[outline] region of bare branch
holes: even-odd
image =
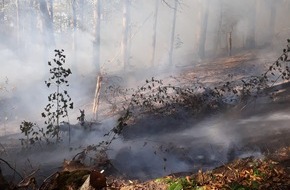
[[[5,160],[1,158],[0,157],[0,161],[4,162],[7,166],[11,169],[22,179],[24,179],[20,173],[14,168]]]
[[[46,190],[48,185],[49,185],[49,180],[53,178],[53,177],[56,178],[61,174],[58,172],[56,172],[52,174],[45,179],[44,180],[40,187],[39,186],[39,190]]]
[[[171,9],[175,10],[176,8],[178,12],[178,9],[173,6],[166,0],[162,0],[163,3]],[[182,0],[176,0],[178,5],[178,7],[182,7]]]
[[[22,180],[21,180],[17,186],[19,188],[28,188],[31,184],[34,185],[35,188],[37,186],[36,181],[34,175],[40,170],[38,169],[37,169],[32,172],[26,177]]]

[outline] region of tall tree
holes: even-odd
[[[4,22],[5,16],[4,11],[5,3],[6,2],[2,1],[1,6],[0,19],[2,25],[3,20]]]
[[[96,68],[97,72],[97,80],[95,92],[93,107],[93,113],[96,120],[98,119],[98,114],[97,116],[99,104],[100,91],[102,82],[101,65],[100,60],[101,62],[100,55],[100,51],[101,31],[101,4],[102,6],[101,0],[95,0],[94,3],[94,10],[95,30],[95,36],[93,48],[94,64]]]
[[[130,4],[131,4],[130,0],[123,0],[123,33],[121,45],[121,49],[123,60],[123,65],[125,70],[128,70],[129,62],[130,50],[129,46],[130,30]]]
[[[17,26],[16,28],[17,32],[16,30],[17,38],[17,42],[19,46],[20,40],[20,28],[21,30],[20,25],[20,10],[21,12],[20,8],[20,4],[19,0],[16,0],[16,9],[17,7],[16,12],[16,20]]]
[[[202,10],[201,23],[199,34],[198,45],[198,54],[201,59],[205,57],[205,46],[207,34],[208,20],[209,13],[209,9],[210,3],[209,5],[209,0],[204,0],[204,2],[202,2],[203,6]]]
[[[156,47],[157,31],[158,14],[159,10],[159,1],[157,0],[155,0],[155,9],[154,16],[153,31],[152,47],[152,55],[151,62],[151,66],[154,66],[155,65],[155,61]]]
[[[54,13],[53,7],[54,1],[55,0],[49,0],[48,3],[48,9],[51,21],[51,23],[53,23]]]
[[[4,11],[5,3],[3,0],[1,4],[0,20],[0,33],[3,34],[4,30],[4,29],[5,25],[4,27],[5,13]]]
[[[76,37],[77,23],[76,8],[76,0],[72,0],[72,7],[73,23],[73,50],[76,51]],[[75,51],[74,56],[76,53]]]
[[[247,13],[247,27],[246,40],[245,47],[248,48],[255,48],[256,44],[256,39],[255,35],[256,31],[256,14],[257,4],[257,0],[246,0],[249,1],[249,9]]]
[[[213,47],[215,48],[213,48],[215,52],[216,55],[218,55],[219,51],[218,51],[221,45],[221,37],[224,17],[224,0],[218,0],[219,10],[219,16],[218,21],[217,30],[215,38],[215,41]]]
[[[174,6],[172,7],[173,9],[173,15],[172,19],[171,34],[170,42],[169,57],[169,65],[173,65],[173,53],[175,38],[176,23],[176,19],[178,6],[178,0],[174,0]]]
[[[79,15],[80,13],[80,24],[79,29],[80,27],[83,31],[84,14],[84,8],[85,4],[84,6],[85,2],[84,1],[86,0],[80,0],[79,3],[80,11]]]
[[[37,22],[37,14],[35,9],[36,5],[37,2],[34,0],[30,0],[29,2],[29,6],[30,10],[29,12],[30,16],[29,14],[30,22],[29,27],[30,39],[31,37],[30,41],[33,43],[35,42],[32,40],[36,39],[32,37],[33,36],[35,37],[36,34],[35,34]]]
[[[41,14],[43,26],[42,30],[43,32],[45,45],[48,47],[54,46],[55,44],[54,32],[53,25],[53,16],[52,18],[53,12],[53,7],[49,8],[48,2],[45,0],[39,0],[39,6]],[[51,11],[51,13],[49,12]],[[50,11],[49,10],[50,8]]]
[[[100,70],[100,51],[101,33],[101,0],[95,0],[94,3],[94,14],[95,26],[95,30],[93,46],[93,57],[94,55],[93,61],[96,69],[99,74]]]
[[[274,34],[275,36],[276,20],[276,16],[277,2],[272,0],[269,0],[268,2],[268,6],[270,9],[270,17],[269,26],[268,33],[269,31],[268,38],[270,45],[273,42]]]

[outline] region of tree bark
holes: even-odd
[[[95,29],[95,38],[93,44],[94,42],[93,48],[94,46],[93,54],[94,58],[93,60],[97,73],[100,73],[100,64],[101,66],[100,59],[100,48],[101,30],[101,0],[95,0],[94,5],[94,11]]]
[[[271,0],[269,3],[270,9],[270,13],[271,11],[270,15],[269,30],[269,34],[268,39],[270,44],[272,44],[275,34],[276,21],[276,17],[277,3],[278,2],[274,1]]]
[[[50,47],[55,45],[54,33],[53,26],[53,20],[51,16],[50,15],[47,1],[45,0],[39,0],[39,6],[41,14],[43,26],[42,30],[43,32],[44,38],[44,42],[46,46],[46,47]],[[51,13],[52,15],[54,14],[52,13]]]
[[[198,53],[199,56],[202,60],[205,56],[205,46],[207,34],[208,21],[209,11],[209,0],[207,0],[204,2],[204,6],[201,20],[202,19],[200,31],[199,37],[200,36],[199,40]]]
[[[154,67],[155,63],[156,46],[157,32],[157,25],[158,19],[159,5],[159,1],[157,0],[155,2],[154,22],[153,25],[153,31],[152,46],[152,51],[151,66]]]
[[[102,82],[102,77],[100,73],[97,78],[96,88],[95,93],[94,99],[93,108],[94,119],[97,120],[98,120],[98,114],[99,106],[100,94]]]
[[[97,75],[97,81],[94,99],[93,109],[93,113],[96,120],[98,119],[98,115],[99,100],[101,85],[102,80],[101,67],[100,51],[101,23],[101,4],[102,6],[101,0],[95,0],[94,3],[94,10],[95,30],[95,34],[93,55],[94,57],[94,64],[96,69]]]
[[[219,22],[216,35],[215,39],[214,48],[213,47],[216,56],[218,55],[220,46],[221,46],[221,38],[222,28],[223,20],[224,14],[223,16],[224,6],[224,2],[223,0],[219,0],[218,2],[220,6],[220,9],[218,24]]]
[[[4,25],[5,15],[4,8],[5,4],[4,0],[3,0],[1,4],[3,5],[1,5],[0,20],[0,32],[3,33],[4,31]]]
[[[48,5],[48,9],[50,17],[51,23],[53,23],[54,14],[53,7],[54,0],[49,0],[48,3],[49,7]]]
[[[169,65],[172,66],[173,64],[173,53],[175,38],[176,21],[177,12],[178,4],[178,0],[174,0],[173,15],[172,20],[171,35],[170,42],[169,57]]]
[[[72,6],[73,22],[73,43],[72,47],[75,53],[74,54],[75,56],[76,52],[76,36],[77,24],[76,9],[76,0],[72,0]]]
[[[232,54],[232,32],[231,30],[228,34],[228,56],[231,56]]]
[[[17,7],[16,12],[16,21],[17,25],[16,28],[17,32],[16,30],[17,38],[17,43],[19,46],[20,42],[20,9],[19,0],[16,0],[16,9]]]
[[[1,13],[0,12],[1,16],[1,23],[4,21],[5,17],[4,10],[5,4],[4,0],[2,0],[2,4]]]
[[[256,26],[256,16],[257,0],[250,0],[250,8],[248,14],[248,26],[246,36],[246,42],[245,46],[248,50],[249,49],[255,48],[256,44],[255,38]]]
[[[30,13],[30,25],[29,30],[30,36],[30,40],[33,44],[35,42],[34,39],[36,38],[31,37],[33,36],[35,37],[36,34],[35,33],[37,22],[36,19],[37,17],[36,12],[34,8],[36,2],[34,1],[36,0],[31,0],[29,1]]]
[[[130,0],[123,0],[123,33],[121,45],[121,49],[123,60],[123,62],[124,70],[128,70],[129,64],[129,58],[130,54],[129,45],[129,41],[130,27],[129,29],[130,21]]]
[[[79,4],[80,10],[80,21],[79,24],[80,22],[79,27],[82,31],[84,28],[83,29],[84,15],[84,0],[80,0]]]

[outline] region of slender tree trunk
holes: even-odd
[[[93,60],[95,67],[97,71],[97,73],[100,73],[100,64],[101,66],[100,59],[100,48],[101,30],[101,0],[95,0],[94,5],[94,11],[95,29],[95,38],[93,44],[94,42],[93,48],[94,46],[93,54],[94,58]]]
[[[1,7],[0,18],[0,32],[3,33],[4,31],[4,22],[5,18],[4,7],[5,3],[4,0],[2,0],[2,1],[1,5],[2,3]]]
[[[154,67],[155,63],[156,46],[157,32],[157,27],[158,17],[159,5],[159,1],[157,0],[155,2],[154,22],[153,25],[153,32],[152,47],[152,51],[151,66]]]
[[[50,14],[51,23],[53,23],[54,14],[53,7],[54,0],[49,0],[48,3],[49,7],[48,5],[49,16]]]
[[[17,7],[16,12],[16,21],[17,25],[16,29],[17,31],[16,30],[17,38],[17,43],[19,46],[20,42],[20,28],[21,30],[20,23],[20,9],[19,0],[16,0],[16,9]]]
[[[73,59],[71,63],[72,67],[73,70],[77,71],[76,63],[78,62],[77,57],[77,52],[78,54],[77,47],[78,49],[77,44],[77,17],[76,6],[77,2],[76,1],[78,0],[72,0],[72,23],[73,27],[72,42],[72,51],[74,52],[73,55]]]
[[[223,0],[219,0],[218,2],[220,6],[220,11],[219,9],[220,13],[218,22],[219,23],[218,26],[218,28],[215,41],[214,46],[214,51],[216,56],[218,55],[220,46],[221,44],[221,33],[223,21],[223,17],[224,5],[223,7],[224,3]]]
[[[39,5],[42,19],[43,27],[42,32],[43,30],[44,40],[46,47],[50,47],[55,45],[54,33],[53,26],[52,17],[50,15],[48,8],[49,7],[47,1],[45,0],[39,0]],[[52,13],[51,13],[52,15],[54,14]]]
[[[54,8],[53,4],[54,6],[54,0],[48,0],[47,5],[49,14],[50,22],[50,26],[49,26],[51,29],[50,37],[52,40],[52,44],[55,45],[54,30],[54,25],[53,27],[54,19],[54,11],[53,6]]]
[[[123,35],[121,45],[121,49],[123,60],[123,62],[124,70],[128,70],[129,62],[130,51],[129,50],[129,41],[130,27],[129,29],[130,21],[130,0],[123,0]]]
[[[79,27],[82,31],[84,28],[83,29],[84,17],[84,0],[80,0],[79,4],[80,8],[80,18]]]
[[[200,34],[198,52],[198,54],[201,59],[205,57],[205,46],[207,34],[208,21],[209,11],[209,0],[205,0],[204,5],[204,9],[202,14],[202,18]]]
[[[232,32],[231,30],[228,34],[228,41],[227,39],[228,45],[228,56],[231,56],[232,54]]]
[[[175,38],[176,21],[176,20],[178,5],[178,0],[174,0],[173,14],[172,21],[171,35],[170,42],[169,57],[169,65],[172,66],[173,64],[173,53]]]
[[[77,25],[76,10],[76,0],[72,0],[72,5],[73,21],[73,43],[72,47],[75,53],[74,54],[75,56],[76,52],[76,35]]]
[[[38,34],[35,34],[36,26],[36,22],[37,24],[36,20],[37,16],[34,8],[35,4],[35,0],[30,0],[29,3],[29,11],[30,9],[29,13],[30,21],[29,26],[30,24],[29,31],[30,40],[33,44],[35,42],[34,40],[36,35]],[[32,37],[33,35],[34,37],[34,38]]]
[[[5,17],[4,16],[4,12],[5,2],[6,1],[2,0],[1,13],[1,19],[3,22]]]
[[[255,40],[256,24],[256,14],[257,4],[257,0],[250,0],[250,8],[248,14],[248,25],[247,32],[246,43],[245,45],[247,49],[255,48],[256,44]]]
[[[276,20],[277,4],[277,2],[275,1],[270,1],[270,13],[271,11],[269,26],[269,34],[268,39],[270,44],[272,44],[275,34]]]
[[[99,106],[100,94],[102,82],[102,76],[99,74],[97,78],[97,82],[96,87],[94,99],[93,108],[94,119],[97,120],[98,120],[98,114]]]
[[[102,78],[101,69],[100,64],[101,66],[100,51],[100,46],[101,20],[101,0],[95,0],[94,9],[95,28],[94,50],[94,54],[93,52],[94,58],[94,64],[96,68],[97,72],[97,81],[94,99],[93,108],[93,113],[96,121],[98,118],[98,113],[99,101]]]

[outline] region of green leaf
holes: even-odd
[[[169,190],[183,190],[183,187],[180,183],[176,182],[172,184],[171,184],[169,188]]]

